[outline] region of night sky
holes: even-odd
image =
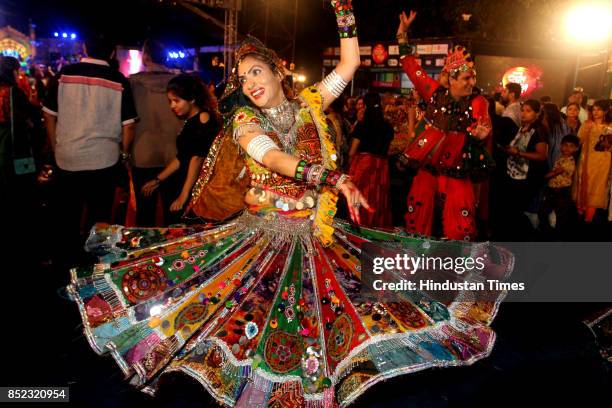
[[[113,0],[99,1],[67,0],[0,0],[0,27],[9,24],[27,34],[28,18],[36,24],[38,37],[51,37],[54,31],[76,32],[81,39],[93,32],[104,32],[120,45],[139,46],[146,37],[156,38],[173,48],[186,48],[196,46],[223,44],[223,34],[221,30],[202,18],[167,0]],[[428,23],[437,11],[437,7],[423,7],[437,2],[386,0],[355,0],[354,4],[361,41],[393,40],[397,25],[397,16],[403,6],[417,8],[421,14],[414,27],[423,35],[449,35],[443,31],[447,25]],[[338,44],[333,13],[326,0],[300,0],[297,34],[296,66],[315,76],[320,64],[322,47]],[[239,16],[240,34],[252,33],[261,36],[263,32],[263,15],[260,8],[265,3],[261,0],[246,0],[246,8]],[[270,33],[269,45],[277,49],[282,46],[273,35],[283,35],[282,29]],[[223,11],[203,8],[222,21]],[[288,60],[291,55],[284,55]]]

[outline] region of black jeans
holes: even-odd
[[[143,168],[133,167],[132,172],[136,201],[136,224],[140,227],[151,227],[158,226],[156,221],[157,203],[160,196],[163,208],[164,222],[162,225],[168,225],[168,222],[173,219],[173,215],[169,210],[171,203],[178,198],[180,191],[177,185],[176,174],[174,174],[160,184],[157,190],[150,197],[145,197],[141,192],[142,186],[149,181],[154,179],[164,168]]]
[[[571,187],[557,188],[545,187],[544,196],[540,208],[539,215],[543,228],[548,229],[552,228],[548,221],[548,216],[553,210],[556,215],[556,231],[564,238],[567,234],[567,230],[571,223],[574,206],[571,194]]]
[[[118,163],[112,166],[98,170],[70,171],[57,168],[57,176],[56,195],[54,201],[54,214],[56,229],[59,238],[50,244],[56,246],[56,254],[60,262],[68,267],[81,262],[84,257],[83,247],[86,236],[93,225],[98,222],[110,223],[115,192],[119,182],[121,164]]]

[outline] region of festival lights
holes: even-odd
[[[186,57],[186,53],[182,51],[172,51],[168,52],[168,58],[171,59],[183,59]]]
[[[610,23],[612,20],[612,7],[610,3],[600,2],[588,4],[582,4],[570,9],[566,15],[565,23],[566,33],[569,40],[583,44],[586,43],[597,43],[602,42],[609,38],[610,34]]]
[[[76,40],[77,38],[77,34],[73,32],[72,33],[64,32],[60,32],[56,31],[54,32],[53,33],[53,37],[56,38],[68,39],[72,40]]]

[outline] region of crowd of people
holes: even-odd
[[[143,50],[144,71],[126,78],[106,61],[113,49],[101,39],[86,41],[86,56],[79,63],[67,64],[55,74],[50,70],[42,76],[40,68],[32,66],[26,76],[17,59],[3,56],[1,64],[1,181],[7,191],[51,190],[56,193],[49,203],[73,247],[78,247],[95,221],[150,227],[188,222],[182,217],[203,162],[222,123],[214,91],[193,74],[177,75],[165,66],[166,53],[161,43],[146,40]],[[474,214],[460,235],[445,230],[440,217],[424,214],[427,220],[415,218],[415,201],[434,200],[449,193],[438,189],[457,189],[440,184],[432,194],[422,191],[437,183],[422,172],[405,160],[407,148],[433,124],[427,114],[429,100],[416,90],[406,95],[369,92],[359,96],[342,95],[326,109],[327,121],[334,134],[339,168],[348,173],[375,209],[375,213],[360,209],[363,224],[370,227],[402,228],[415,233],[455,239],[536,240],[584,240],[604,238],[612,216],[610,202],[611,101],[599,100],[588,106],[582,89],[576,88],[561,109],[548,98],[523,99],[521,85],[510,82],[494,95],[485,95],[491,124],[491,134],[479,143],[494,159],[495,167],[484,180],[469,179],[474,198],[462,206]],[[449,88],[449,81],[442,74],[441,86]],[[341,216],[350,210],[345,206],[340,206]],[[474,86],[470,92],[480,94],[481,90]]]
[[[400,63],[416,90],[406,97],[368,92],[355,98],[344,91],[361,65],[356,23],[350,0],[332,0],[340,41],[340,61],[319,83],[295,93],[279,55],[251,36],[237,48],[234,64],[220,99],[194,73],[174,74],[166,66],[163,44],[147,40],[142,48],[145,71],[125,78],[109,60],[114,47],[100,37],[86,40],[83,59],[65,66],[35,93],[16,59],[4,56],[0,62],[0,152],[4,215],[23,214],[23,195],[48,190],[49,245],[59,271],[75,265],[66,292],[78,305],[85,335],[96,352],[112,354],[132,384],[153,394],[164,374],[181,371],[198,380],[218,401],[232,406],[273,405],[286,399],[293,406],[347,406],[374,383],[427,368],[468,365],[489,355],[496,337],[491,325],[505,292],[491,289],[482,301],[468,284],[441,301],[423,289],[399,296],[398,301],[362,299],[360,292],[368,272],[359,258],[368,245],[400,244],[405,253],[466,261],[467,254],[482,254],[488,261],[464,277],[470,285],[490,279],[507,280],[514,267],[514,255],[499,245],[472,243],[479,240],[593,239],[591,225],[609,225],[612,136],[609,99],[582,106],[582,93],[573,93],[564,110],[549,101],[522,100],[520,84],[509,83],[498,95],[484,95],[476,85],[476,64],[466,48],[458,44],[449,51],[438,81],[429,76],[421,66],[407,33],[417,13],[401,14],[397,35]],[[98,260],[85,259],[84,245]]]
[[[610,204],[610,149],[612,117],[609,100],[597,100],[591,105],[583,106],[584,92],[578,88],[570,94],[567,104],[561,108],[544,97],[539,100],[521,98],[521,85],[509,82],[500,93],[487,96],[492,124],[492,136],[486,143],[497,165],[488,180],[472,185],[478,193],[478,236],[482,239],[509,240],[584,240],[605,238],[605,235],[593,236],[594,231],[604,234],[612,216]],[[391,204],[391,211],[373,216],[368,225],[381,227],[390,225],[405,226],[404,219],[407,209],[407,194],[413,182],[414,170],[402,168],[398,158],[409,144],[428,126],[422,101],[416,91],[408,96],[385,94],[381,97],[377,94],[346,98],[339,114],[335,109],[330,119],[339,133],[337,150],[345,153],[345,168],[357,179],[364,180],[363,173],[368,175],[368,188],[373,190],[368,196],[377,208],[387,208]],[[384,112],[385,125],[378,124],[371,116],[376,112]],[[393,127],[393,135],[389,141],[387,129]],[[594,222],[601,228],[588,228]],[[366,103],[369,97],[379,102]],[[370,158],[364,165],[364,157]],[[387,218],[392,215],[391,225]]]

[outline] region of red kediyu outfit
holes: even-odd
[[[408,211],[405,216],[407,231],[431,236],[435,209],[438,204],[441,211],[443,236],[450,239],[465,240],[473,240],[476,236],[475,213],[475,199],[472,181],[487,175],[494,165],[482,142],[469,134],[470,129],[478,124],[490,127],[490,120],[487,110],[488,104],[485,98],[475,94],[456,100],[452,98],[448,90],[426,74],[413,56],[408,55],[402,58],[402,66],[417,90],[427,104],[425,116],[428,126],[405,150],[404,154],[411,165],[418,166],[419,170],[414,180],[408,196]]]

